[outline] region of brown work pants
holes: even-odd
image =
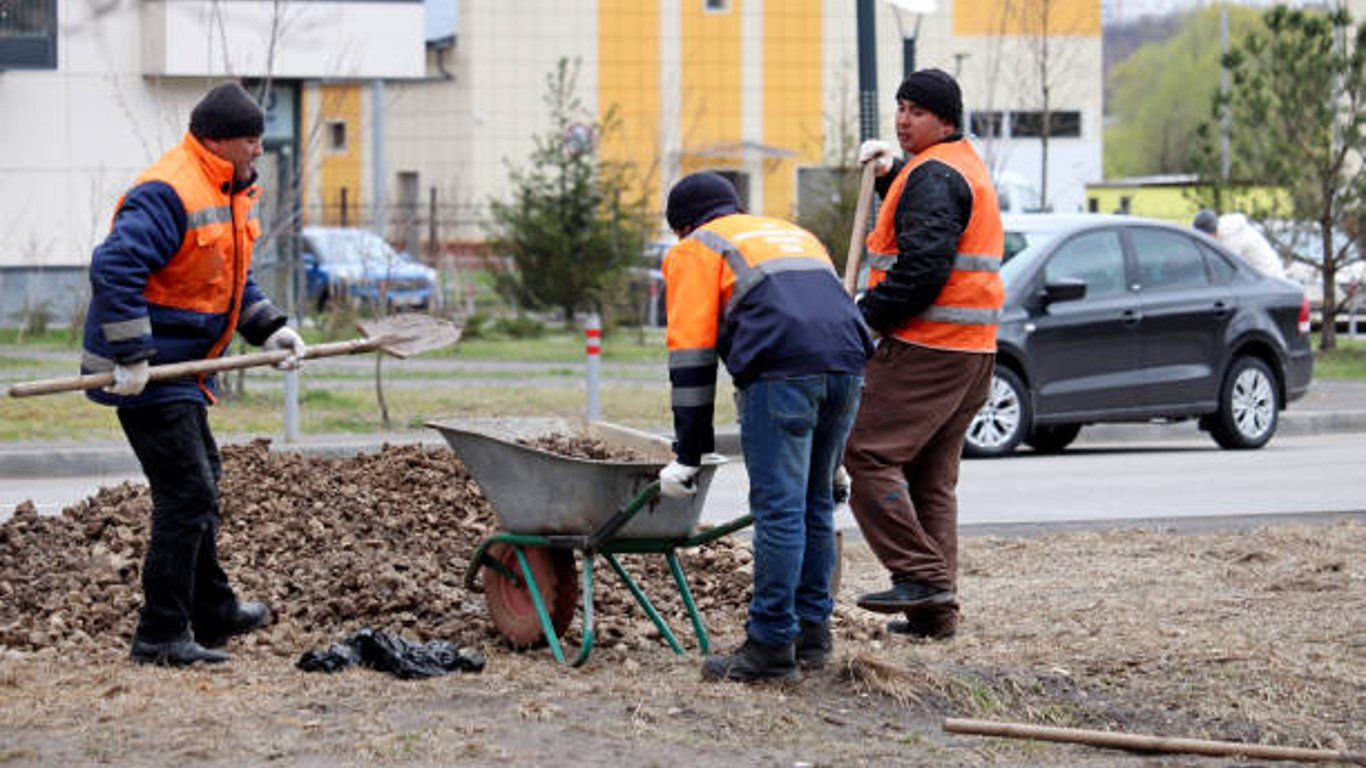
[[[965,432],[989,393],[995,355],[931,349],[884,337],[866,369],[860,409],[846,448],[845,465],[852,479],[851,508],[867,543],[896,581],[920,581],[952,590],[956,588],[957,558],[957,512],[956,487]]]

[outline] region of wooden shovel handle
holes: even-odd
[[[149,367],[149,381],[158,381],[188,376],[277,364],[291,355],[290,350],[273,350],[218,358],[180,362]],[[10,387],[9,396],[22,397],[101,388],[114,382],[113,371],[20,383]],[[385,338],[370,338],[311,345],[306,348],[305,359],[354,354],[378,349],[389,340]]]
[[[864,244],[866,226],[874,189],[876,161],[868,161],[863,166],[853,224],[846,260],[844,279],[844,289],[852,297],[856,292]]]

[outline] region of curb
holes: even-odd
[[[127,444],[111,443],[96,445],[74,443],[0,445],[0,479],[73,477],[133,474],[142,470]],[[419,444],[442,448],[448,444],[438,435],[413,432],[365,436],[333,436],[313,437],[298,443],[285,443],[273,436],[236,435],[220,439],[220,445],[244,444],[266,436],[272,440],[271,450],[326,457],[345,457],[378,450],[384,444],[404,445]],[[1146,440],[1180,440],[1199,439],[1206,436],[1193,420],[1171,424],[1098,424],[1086,427],[1079,438],[1080,442],[1116,442]],[[1291,436],[1334,433],[1366,432],[1366,410],[1333,412],[1321,411],[1282,412],[1277,434]],[[715,452],[736,458],[742,454],[738,427],[733,425],[715,429]]]

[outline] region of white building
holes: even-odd
[[[39,300],[56,312],[84,303],[82,273],[92,247],[104,235],[116,200],[137,173],[182,136],[190,107],[209,86],[230,75],[270,94],[267,155],[258,165],[267,194],[266,225],[283,232],[302,222],[373,226],[414,253],[428,253],[426,240],[475,246],[483,237],[488,199],[508,196],[507,163],[524,164],[536,138],[551,128],[544,102],[547,78],[561,57],[580,61],[578,93],[593,121],[616,109],[624,130],[603,147],[604,154],[633,163],[650,178],[655,205],[679,176],[705,167],[731,176],[755,212],[791,217],[802,194],[804,172],[846,164],[860,136],[858,0],[427,0],[435,24],[424,32],[421,0],[138,0],[97,5],[86,0],[9,0],[32,12],[0,21],[0,293],[0,324]],[[1101,0],[895,0],[875,0],[877,136],[892,139],[896,90],[907,62],[949,70],[962,82],[968,125],[991,168],[1017,188],[1045,193],[1053,210],[1080,210],[1086,183],[1101,178]],[[34,291],[64,273],[70,281],[69,296],[57,298]],[[1042,117],[1051,114],[1045,164]]]

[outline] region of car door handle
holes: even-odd
[[[1136,309],[1123,310],[1121,317],[1121,324],[1127,326],[1137,326],[1141,321],[1143,316],[1141,311]]]
[[[1223,301],[1215,301],[1212,314],[1218,318],[1225,318],[1233,312],[1233,308]]]

